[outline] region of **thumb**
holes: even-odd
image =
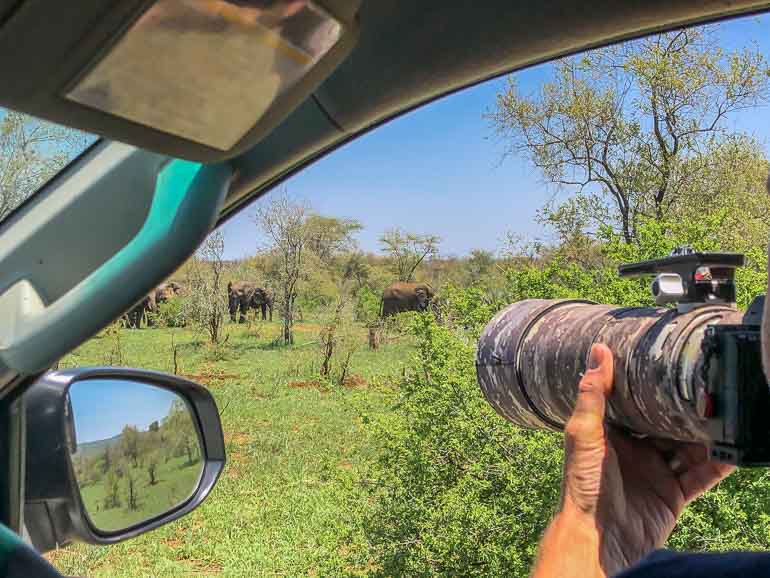
[[[591,349],[588,362],[588,368],[580,382],[575,407],[572,415],[565,428],[565,432],[579,442],[591,442],[604,438],[604,421],[606,409],[606,398],[611,393],[613,380],[613,354],[605,344],[594,344]]]

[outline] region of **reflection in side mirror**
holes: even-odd
[[[190,408],[181,396],[171,390],[124,379],[96,378],[73,383],[68,394],[71,407],[75,439],[69,446],[76,448],[71,459],[84,508],[95,529],[103,533],[120,531],[155,517],[185,502],[198,486],[202,472],[202,448]]]
[[[212,395],[202,386],[173,375],[144,370],[120,368],[84,368],[55,371],[44,375],[24,393],[27,441],[24,522],[31,542],[40,551],[45,552],[75,540],[96,544],[112,544],[141,534],[188,514],[208,496],[224,467],[225,449],[219,414]]]

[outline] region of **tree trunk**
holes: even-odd
[[[290,293],[286,293],[284,301],[284,313],[283,334],[284,344],[289,345],[294,343],[293,328],[294,298]]]
[[[375,326],[370,326],[368,332],[368,344],[370,350],[377,350],[379,346],[379,335]]]

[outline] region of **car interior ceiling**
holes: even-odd
[[[230,187],[220,222],[313,160],[382,123],[441,96],[511,71],[590,48],[661,30],[769,9],[768,0],[740,0],[728,3],[718,0],[651,0],[647,2],[621,2],[602,0],[588,4],[557,0],[536,3],[493,0],[482,2],[431,0],[412,2],[393,0],[327,0],[321,4],[334,5],[339,13],[356,14],[360,30],[357,43],[345,61],[272,131],[250,149],[231,159],[237,176]],[[33,0],[0,0],[0,71],[20,81],[0,86],[0,105],[10,107],[28,100],[34,101],[38,115],[61,122],[61,114],[70,113],[67,124],[117,140],[158,151],[187,159],[184,146],[176,148],[158,139],[158,132],[135,124],[126,132],[126,122],[115,123],[108,114],[94,119],[83,110],[62,107],[55,79],[61,84],[60,68],[74,60],[93,59],[111,33],[129,18],[130,8],[148,4],[142,0],[133,0],[107,10],[100,0],[81,0],[78,11]],[[31,34],[23,25],[30,25],[29,16],[44,5],[47,11],[56,11],[57,26]],[[67,45],[76,47],[71,58],[50,55]],[[89,42],[76,43],[76,39],[87,34]]]

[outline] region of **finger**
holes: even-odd
[[[611,393],[613,378],[613,358],[612,353],[606,345],[596,343],[591,349],[587,370],[580,382],[575,407],[572,415],[564,430],[577,441],[591,441],[604,436],[604,421],[606,409],[606,398]]]
[[[679,476],[679,481],[686,504],[696,499],[732,473],[736,468],[731,465],[718,462],[717,461],[707,460],[691,468]]]

